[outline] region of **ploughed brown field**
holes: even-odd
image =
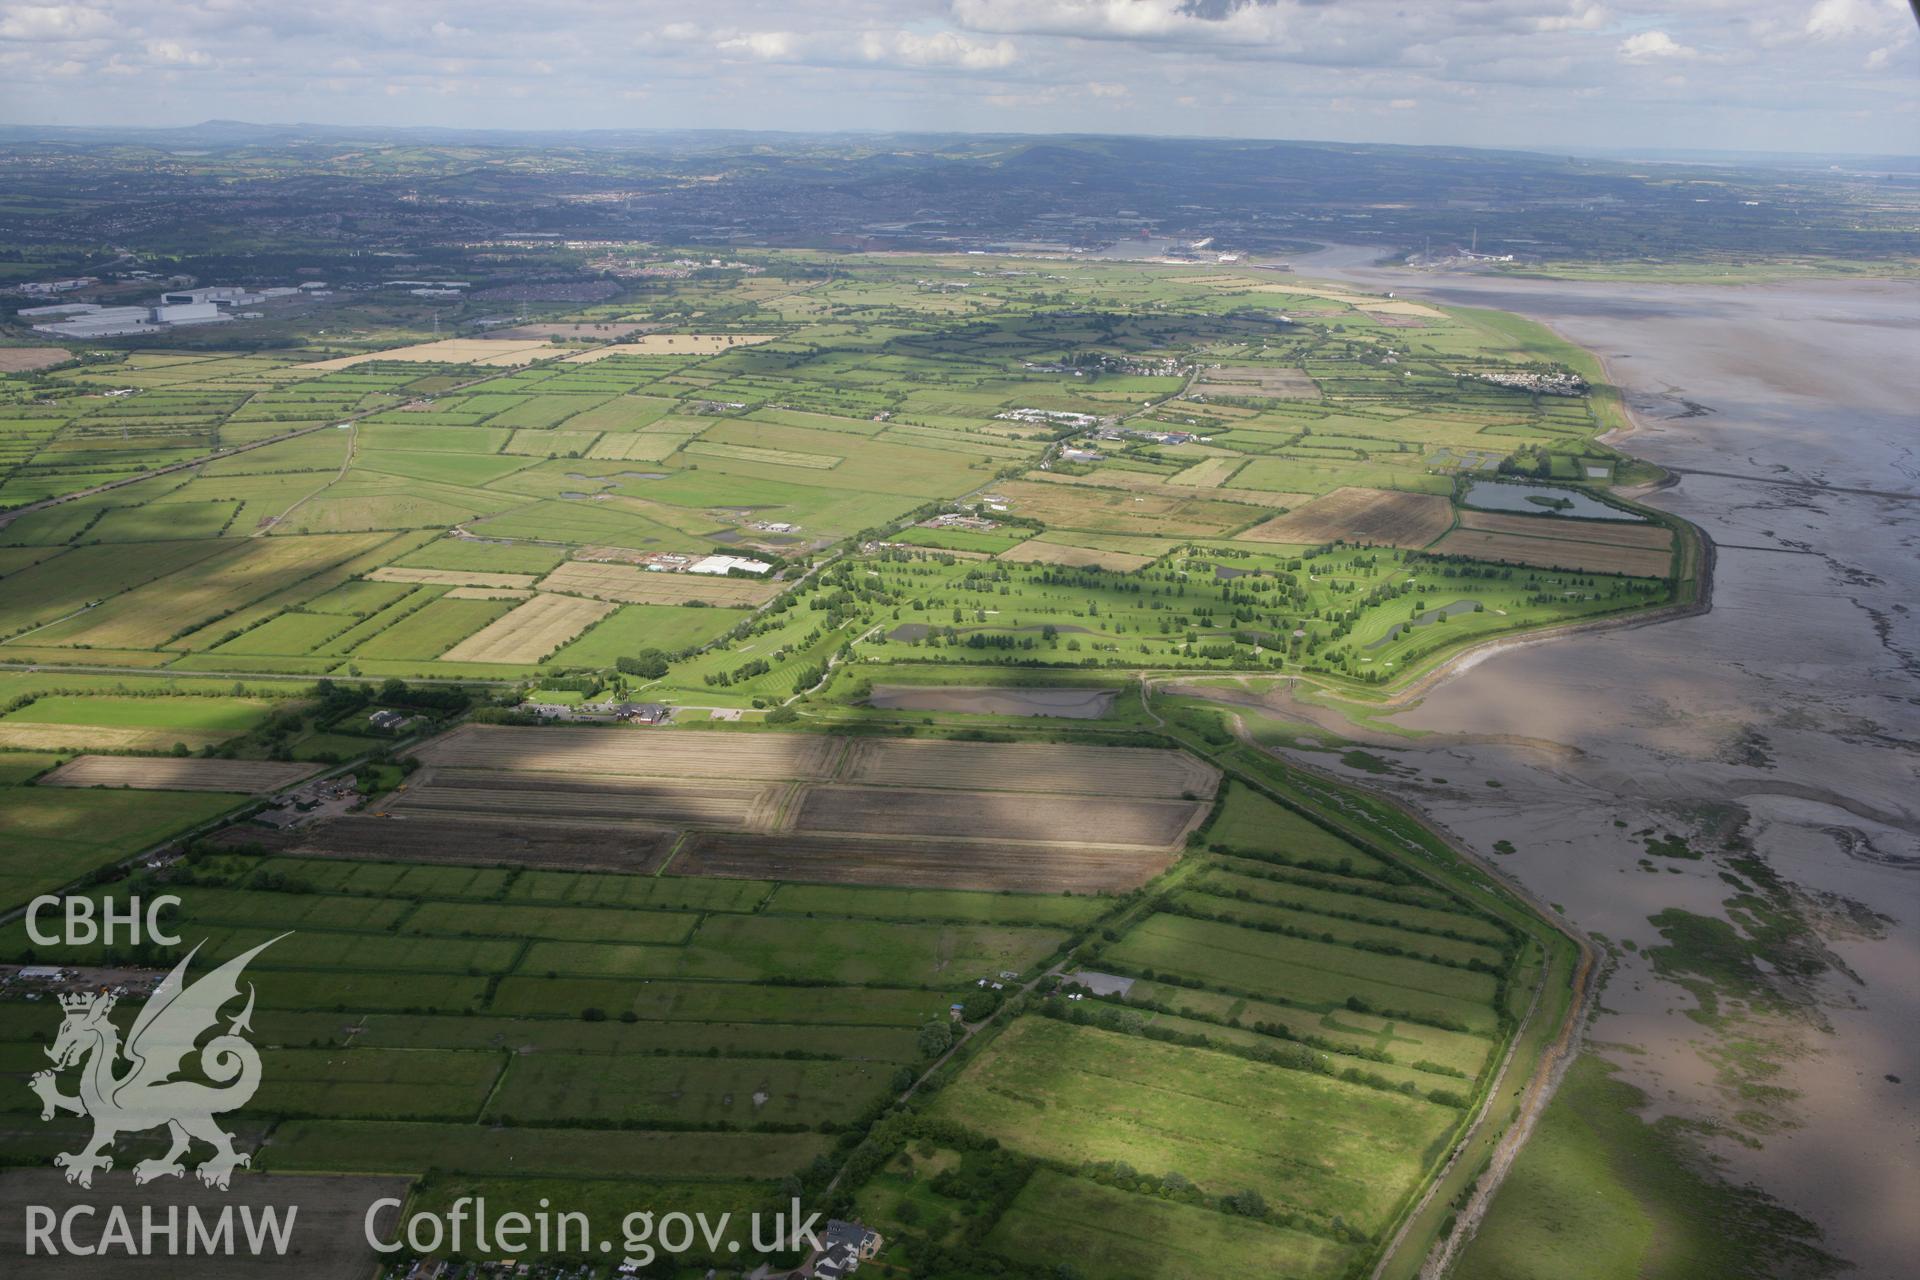
[[[766,880],[1027,892],[1119,893],[1134,889],[1165,869],[1173,860],[1170,852],[1052,844],[1025,844],[904,838],[870,838],[789,834],[772,835],[699,832],[690,836],[672,862],[673,874]]]
[[[1672,556],[1668,550],[1618,545],[1557,537],[1531,536],[1457,528],[1430,549],[1435,552],[1544,568],[1656,578],[1669,576]]]
[[[1158,847],[1172,846],[1205,816],[1205,802],[1000,792],[915,790],[876,787],[812,786],[802,796],[793,824],[797,831],[870,835],[943,836],[968,840],[1009,840]]]
[[[698,825],[764,829],[771,826],[787,784],[738,781],[688,781],[618,777],[557,777],[494,770],[430,768],[421,770],[387,802],[384,811],[403,815],[428,812],[470,816],[645,824],[664,826]]]
[[[1486,512],[1462,508],[1458,526],[1463,529],[1627,547],[1668,550],[1672,543],[1672,532],[1662,525],[1627,521],[1579,520],[1550,515],[1528,515]]]
[[[524,866],[545,869],[651,873],[660,867],[679,833],[666,829],[516,820],[479,813],[458,819],[437,813],[384,818],[355,814],[318,824],[298,834],[285,849],[298,855],[362,860]]]
[[[788,734],[730,734],[665,729],[581,728],[532,728],[472,725],[460,727],[418,748],[413,754],[424,764],[509,771],[593,775],[745,779],[749,780],[826,778],[845,745],[844,740],[823,736]]]
[[[1141,569],[1153,562],[1153,557],[1123,552],[1070,546],[1033,538],[1001,553],[998,558],[1005,561],[1024,563],[1046,563],[1072,567],[1091,567],[1123,572]]]
[[[653,871],[685,833],[671,873],[845,883],[997,889],[1110,891],[1134,888],[1164,869],[1187,834],[1202,821],[1220,781],[1213,767],[1175,750],[624,728],[532,728],[468,725],[419,747],[422,767],[372,814],[330,822],[296,838],[294,851],[327,855]]]
[[[838,776],[849,782],[892,786],[1104,794],[1141,797],[1211,796],[1219,785],[1219,771],[1190,755],[1161,749],[1040,744],[981,744],[920,739],[856,740]]]
[[[278,790],[318,771],[320,766],[309,763],[210,759],[142,758],[84,755],[74,758],[39,780],[39,786],[96,787],[258,794]]]
[[[67,349],[55,347],[29,347],[25,348],[0,348],[0,373],[11,373],[29,371],[62,363],[74,358]]]
[[[1286,514],[1267,521],[1240,535],[1244,539],[1264,542],[1318,544],[1344,538],[1349,542],[1368,542],[1413,549],[1424,547],[1449,529],[1453,516],[1450,500],[1436,495],[1348,487],[1339,488]]]

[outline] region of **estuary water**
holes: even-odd
[[[1688,619],[1489,652],[1391,720],[1419,738],[1364,734],[1398,766],[1392,778],[1353,774],[1357,782],[1390,786],[1616,951],[1618,965],[1601,996],[1588,1043],[1649,1094],[1654,1111],[1716,1121],[1745,1140],[1701,1139],[1732,1181],[1754,1183],[1825,1230],[1827,1246],[1871,1278],[1905,1275],[1920,1250],[1920,836],[1920,359],[1920,282],[1832,281],[1736,286],[1571,283],[1370,269],[1371,251],[1337,250],[1294,260],[1299,274],[1527,315],[1599,354],[1627,394],[1636,428],[1616,445],[1677,472],[1678,483],[1643,499],[1698,524],[1717,546],[1712,611]],[[1718,1031],[1687,1015],[1696,998],[1654,970],[1644,950],[1663,941],[1649,917],[1670,907],[1725,918],[1722,846],[1729,836],[1748,842],[1816,925],[1826,970],[1802,987],[1800,1013]],[[1679,835],[1710,855],[1697,861],[1656,856],[1645,847],[1648,832]],[[1741,1071],[1765,1063],[1746,1083],[1790,1093],[1740,1096]],[[1738,1035],[1765,1045],[1757,1060],[1731,1053]]]

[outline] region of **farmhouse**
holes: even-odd
[[[823,1244],[830,1249],[842,1245],[855,1254],[861,1260],[870,1260],[878,1253],[883,1238],[876,1232],[860,1223],[836,1219],[829,1219],[823,1237]]]
[[[671,708],[661,703],[641,703],[608,699],[600,702],[582,704],[577,719],[605,719],[653,725],[666,723],[671,717]]]
[[[400,712],[389,709],[380,709],[370,714],[368,718],[370,725],[377,730],[388,731],[397,730],[407,723],[407,718]]]

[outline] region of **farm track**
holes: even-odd
[[[299,508],[346,477],[353,465],[358,447],[358,422],[349,422],[348,427],[348,445],[342,464],[335,474],[310,492],[297,499],[277,516],[264,518],[249,536],[258,537],[266,535],[286,521]]]

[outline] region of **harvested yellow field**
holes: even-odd
[[[1669,550],[1672,542],[1671,532],[1666,527],[1648,522],[1577,520],[1550,515],[1534,516],[1484,512],[1462,509],[1459,523],[1461,528],[1569,541],[1591,542],[1615,546]]]
[[[587,452],[588,459],[657,462],[663,460],[682,446],[692,436],[676,433],[649,433],[604,434]]]
[[[1125,572],[1141,569],[1153,562],[1153,557],[1117,551],[1099,550],[1048,542],[1037,536],[999,554],[999,560],[1024,563],[1046,563],[1072,567],[1091,567]]]
[[[442,655],[442,661],[527,664],[541,661],[619,606],[615,604],[593,599],[542,593],[530,599],[463,640]]]
[[[1245,463],[1244,457],[1236,455],[1206,458],[1168,478],[1166,483],[1173,486],[1184,487],[1217,488]]]
[[[977,790],[1115,795],[1164,798],[1211,797],[1220,783],[1219,771],[1184,752],[1164,749],[1085,746],[1044,743],[989,744],[919,739],[855,740],[837,776],[847,781],[876,785]]]
[[[114,750],[167,750],[177,743],[183,743],[191,749],[215,745],[234,737],[232,733],[211,733],[169,729],[152,729],[94,725],[53,723],[0,722],[0,748],[58,751],[67,748]]]
[[[1462,529],[1451,532],[1431,548],[1431,552],[1538,567],[1655,578],[1665,577],[1672,571],[1669,551],[1573,540]]]
[[[370,580],[379,582],[511,589],[532,588],[537,575],[475,571],[404,568],[388,566],[377,569],[365,575]]]
[[[622,603],[681,604],[696,600],[719,606],[746,607],[762,604],[777,594],[779,584],[732,578],[645,570],[625,565],[574,561],[560,566],[538,584],[543,590],[580,595]]]
[[[332,371],[378,361],[395,361],[500,366],[522,365],[557,355],[566,350],[541,341],[454,338],[309,363],[298,367],[304,371]]]
[[[530,589],[507,588],[475,587],[462,586],[449,589],[442,598],[471,600],[528,599],[534,594]]]
[[[428,742],[413,752],[424,764],[452,768],[591,776],[758,780],[824,778],[830,774],[844,741],[818,735],[774,734],[730,734],[666,729],[530,728],[468,724]]]
[[[712,355],[738,347],[773,341],[777,335],[751,335],[729,334],[713,335],[652,333],[639,338],[566,357],[562,363],[590,363],[613,356],[624,355]]]
[[[200,791],[260,794],[282,789],[320,770],[314,763],[211,759],[149,758],[80,755],[38,781],[38,785],[81,788],[100,787],[179,791]]]
[[[1243,541],[1318,544],[1344,539],[1349,542],[1366,542],[1406,548],[1425,548],[1451,526],[1453,515],[1451,501],[1441,496],[1345,486],[1319,497],[1288,513],[1265,522],[1239,535]]]

